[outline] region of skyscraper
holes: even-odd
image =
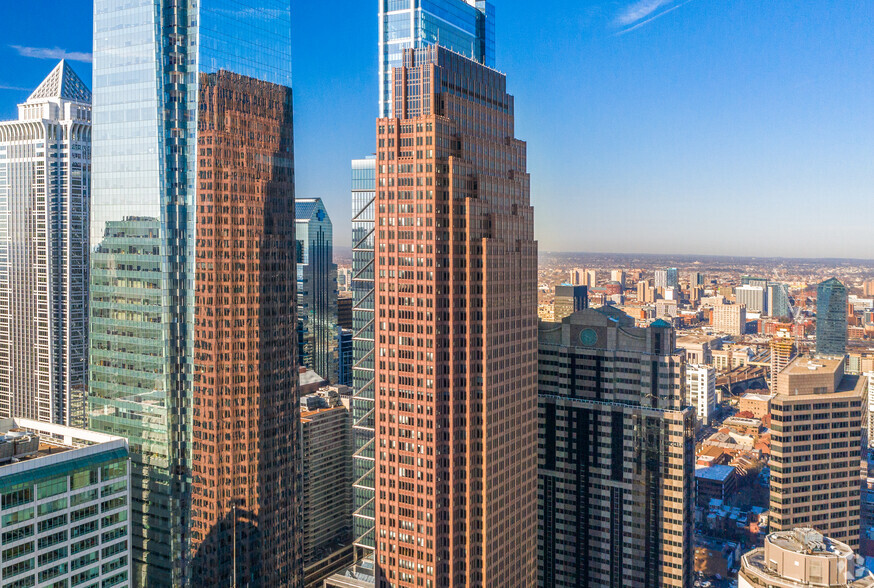
[[[649,328],[635,328],[633,319],[610,306],[578,312],[559,323],[541,323],[539,342],[539,459],[538,502],[540,522],[538,537],[539,586],[621,587],[642,588],[656,586],[690,588],[693,569],[694,410],[688,406],[685,384],[685,351],[676,347],[675,333],[668,323],[657,319]]]
[[[554,319],[558,321],[580,310],[588,308],[588,291],[586,286],[578,286],[560,285],[555,287],[554,310]]]
[[[769,315],[773,317],[784,318],[790,318],[792,315],[787,285],[782,283],[769,283],[767,287],[767,307]]]
[[[481,0],[384,0],[379,3],[379,110],[382,117],[391,117],[393,107],[391,82],[393,68],[401,66],[403,51],[410,48],[417,48],[438,44],[488,67],[495,67],[495,35],[494,8],[491,1]]]
[[[354,522],[356,546],[362,549],[362,556],[376,547],[373,533],[374,519],[373,424],[374,392],[374,338],[373,247],[375,182],[376,164],[375,156],[352,160],[353,238],[354,342],[354,386],[353,413],[355,445],[355,505]],[[486,65],[494,64],[494,9],[490,2],[482,0],[431,0],[421,3],[416,0],[388,0],[380,3],[378,15],[379,39],[379,112],[380,116],[390,116],[392,107],[391,69],[402,64],[403,49],[424,47],[439,43]]]
[[[679,274],[677,268],[669,268],[662,270],[655,270],[654,277],[654,286],[657,291],[662,291],[667,288],[679,288]]]
[[[514,138],[514,108],[504,75],[439,46],[405,51],[402,68],[394,69],[394,117],[377,120],[376,325],[376,398],[377,560],[379,585],[412,586],[482,585],[533,586],[536,570],[536,452],[537,245],[533,239],[533,211],[530,205],[525,143]]]
[[[844,375],[844,357],[820,357],[798,356],[777,375],[775,394],[771,401],[770,524],[771,531],[786,531],[799,526],[811,526],[857,549],[860,542],[860,508],[862,476],[862,446],[867,447],[867,382],[864,377]]]
[[[848,289],[834,277],[821,283],[817,287],[816,343],[816,351],[817,355],[836,356],[843,356],[846,352],[848,336],[847,328],[848,324],[847,317]]]
[[[737,303],[746,306],[747,311],[753,313],[767,313],[766,296],[765,290],[759,286],[739,286],[735,291]]]
[[[297,388],[294,176],[289,3],[285,0],[207,0],[197,3],[166,3],[160,11],[151,3],[105,0],[94,4],[94,161],[91,238],[92,246],[89,420],[92,429],[127,437],[131,445],[134,584],[141,586],[206,585],[295,586],[301,582],[299,431]]]
[[[339,367],[337,321],[337,267],[333,260],[333,232],[331,220],[321,199],[297,199],[296,204],[297,275],[300,364],[313,370],[336,385]]]
[[[0,241],[0,417],[20,417],[66,425],[82,425],[84,418],[84,395],[87,379],[88,335],[88,229],[91,165],[91,93],[67,63],[62,60],[18,109],[18,121],[0,122]]]

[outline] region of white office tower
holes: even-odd
[[[0,417],[20,417],[66,425],[84,424],[84,393],[87,374],[88,326],[88,236],[91,152],[91,92],[65,61],[61,61],[18,110],[18,121],[0,122]]]
[[[686,364],[686,376],[687,392],[690,403],[695,407],[698,421],[708,426],[711,422],[717,405],[716,398],[716,370],[713,366],[694,364]]]

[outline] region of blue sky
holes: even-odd
[[[803,2],[692,0],[548,0],[497,0],[497,62],[516,98],[517,137],[527,141],[538,237],[542,251],[581,251],[874,258],[874,2],[814,0]],[[294,56],[297,192],[300,197],[323,197],[334,222],[337,245],[349,245],[349,160],[373,151],[376,109],[376,0],[336,0],[331,3],[291,0],[295,11]],[[27,3],[2,2],[0,15],[0,117],[8,119],[61,55],[86,60],[91,49],[91,17],[81,10],[86,1],[31,0]],[[91,66],[84,60],[71,63],[88,82]]]

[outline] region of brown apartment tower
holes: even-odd
[[[537,419],[537,255],[524,142],[514,139],[514,100],[507,92],[505,75],[438,46],[404,51],[403,65],[393,71],[394,117],[377,120],[376,305],[376,550],[378,587],[532,586],[536,583]]]

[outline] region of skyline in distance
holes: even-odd
[[[813,2],[805,5],[718,5],[711,0],[674,1],[658,0],[596,2],[584,6],[568,0],[555,0],[547,11],[523,0],[496,0],[499,70],[512,73],[508,90],[518,99],[517,135],[528,142],[533,204],[538,210],[536,228],[542,251],[572,251],[864,259],[873,257],[866,238],[874,217],[866,198],[874,176],[874,87],[873,6]],[[311,26],[325,18],[323,5],[292,1],[297,174],[297,195],[323,198],[335,223],[336,246],[350,245],[349,160],[374,150],[373,119],[377,113],[377,25],[373,3],[346,1],[338,5],[345,17],[326,27]],[[90,10],[53,0],[42,0],[32,7],[61,26],[45,26],[11,4],[0,7],[0,21],[6,23],[0,74],[0,119],[14,118],[16,108],[65,54],[80,77],[90,82],[90,55],[92,30]]]

